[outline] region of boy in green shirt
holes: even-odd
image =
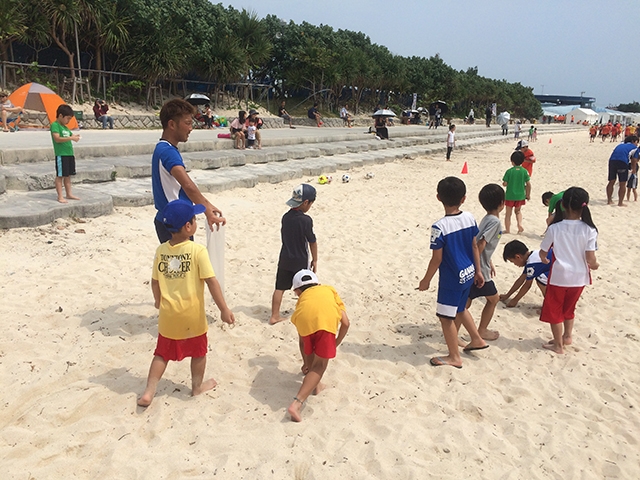
[[[529,174],[522,165],[524,161],[524,154],[520,151],[515,151],[511,156],[511,162],[513,167],[506,171],[503,177],[503,184],[506,188],[505,201],[506,210],[505,219],[505,228],[504,233],[510,233],[511,217],[512,211],[515,211],[516,220],[517,220],[518,233],[522,233],[524,230],[522,226],[522,220],[521,207],[526,204],[526,200],[530,200],[530,193],[531,187]]]
[[[64,104],[59,106],[56,112],[56,121],[52,123],[50,129],[54,148],[56,173],[55,184],[58,202],[63,203],[67,203],[67,199],[79,200],[79,198],[71,194],[71,183],[70,176],[76,174],[75,165],[75,160],[72,141],[76,142],[80,140],[80,135],[73,133],[66,127],[73,117],[73,109],[68,105]],[[66,193],[66,199],[62,193],[62,189],[63,183]]]

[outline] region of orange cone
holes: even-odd
[[[548,143],[551,144],[552,143],[552,139],[550,138]]]
[[[467,162],[465,162],[462,169],[461,174],[468,174],[468,167]]]

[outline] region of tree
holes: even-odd
[[[0,53],[2,60],[6,61],[10,60],[7,51],[12,41],[24,38],[28,29],[27,24],[27,17],[24,3],[18,0],[0,0]]]
[[[635,102],[625,104],[621,104],[616,107],[616,110],[629,113],[640,113],[640,103],[636,101],[633,101]]]

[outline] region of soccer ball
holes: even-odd
[[[366,172],[365,178],[368,179],[373,179],[375,176],[376,175],[372,172],[368,172],[367,174]]]
[[[342,182],[345,183],[349,183],[351,178],[349,174],[344,174],[342,177]]]
[[[329,183],[329,180],[327,176],[323,175],[320,175],[318,179],[318,183],[322,185]]]

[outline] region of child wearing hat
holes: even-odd
[[[316,239],[313,229],[313,221],[307,213],[316,199],[316,190],[311,184],[300,184],[293,191],[292,198],[286,202],[291,209],[283,215],[281,223],[281,233],[282,245],[279,257],[275,288],[272,298],[272,309],[269,323],[274,324],[286,320],[279,314],[284,291],[291,289],[294,276],[298,271],[309,268],[315,272],[317,265],[317,246]],[[311,256],[311,262],[309,262],[309,252]]]
[[[155,395],[157,387],[169,361],[180,361],[187,357],[191,357],[192,395],[197,395],[214,388],[217,383],[213,378],[204,381],[208,345],[207,334],[208,326],[205,313],[204,294],[204,285],[206,284],[221,314],[222,321],[232,325],[235,321],[234,315],[227,306],[209,259],[208,253],[205,247],[190,240],[197,228],[195,215],[205,212],[206,206],[183,200],[176,200],[167,204],[162,213],[162,221],[172,236],[170,240],[157,247],[153,267],[151,284],[155,302],[155,307],[159,309],[157,344],[149,372],[146,388],[142,396],[138,400],[138,405],[145,407],[150,405]]]
[[[329,359],[335,358],[337,348],[344,338],[349,328],[350,323],[343,303],[335,289],[328,285],[320,285],[318,278],[312,270],[304,269],[296,273],[292,281],[295,294],[299,297],[295,310],[290,321],[295,325],[299,335],[300,348],[303,360],[302,370],[305,375],[303,382],[297,394],[288,408],[292,421],[300,422],[302,418],[300,414],[303,404],[311,393],[318,394],[324,387],[321,383],[322,377],[328,365]]]

